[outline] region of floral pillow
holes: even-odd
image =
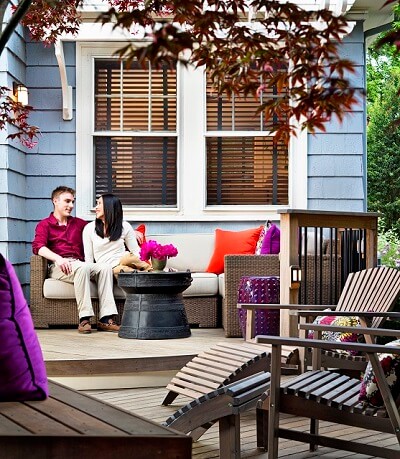
[[[348,317],[338,316],[318,316],[313,323],[318,324],[330,325],[335,326],[342,326],[353,327],[362,326],[358,318],[359,317],[352,316]],[[328,341],[339,342],[358,342],[360,338],[360,335],[355,333],[326,331],[323,331],[321,339]],[[355,355],[358,353],[355,351],[351,351],[341,350],[335,349],[335,352],[347,355]],[[308,338],[311,339],[313,338],[313,332],[311,329],[308,334]]]
[[[396,401],[400,395],[400,354],[394,354],[382,353],[378,355],[380,363],[384,371],[385,377],[394,399]],[[376,407],[382,407],[384,404],[381,393],[377,385],[377,382],[372,367],[371,363],[368,363],[362,381],[360,391],[359,400],[369,405]],[[400,347],[400,340],[396,340],[385,344],[388,346],[396,346]]]
[[[268,231],[270,224],[270,223],[268,220],[263,226],[258,239],[255,250],[255,255],[260,255],[261,253],[261,247],[265,237],[267,231]]]

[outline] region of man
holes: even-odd
[[[97,330],[102,331],[118,332],[119,328],[114,319],[117,310],[113,294],[113,274],[111,266],[97,263],[84,263],[84,254],[82,238],[83,229],[87,222],[79,218],[71,216],[75,200],[75,190],[65,186],[59,186],[52,193],[51,198],[55,209],[49,216],[38,223],[35,232],[35,237],[32,245],[33,253],[42,256],[50,261],[49,272],[50,277],[73,284],[79,313],[79,324],[78,329],[79,333],[91,333],[91,325],[90,320],[94,313],[91,300],[90,289],[90,279],[96,279],[98,289],[100,310]]]

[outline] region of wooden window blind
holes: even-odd
[[[273,137],[208,137],[206,143],[207,149],[207,205],[235,205],[239,204],[246,205],[288,205],[288,181],[287,150],[285,144],[277,143]]]
[[[125,63],[115,59],[95,59],[95,116],[94,125],[95,179],[96,195],[107,192],[113,192],[119,196],[124,205],[141,206],[177,206],[177,170],[176,166],[177,152],[176,126],[177,110],[176,85],[176,70],[167,68],[157,69],[150,67],[143,69],[135,60],[128,68]]]
[[[124,205],[141,206],[176,206],[176,137],[95,137],[94,141],[96,178],[96,195],[108,192],[116,193]]]
[[[258,101],[251,97],[245,98],[235,96],[230,99],[225,96],[217,96],[211,87],[211,83],[207,78],[207,135],[206,139],[207,169],[207,205],[288,205],[288,154],[287,147],[284,143],[276,141],[273,135],[268,132],[273,125],[274,119],[267,123],[262,113],[257,113]],[[274,89],[270,89],[262,94],[262,98],[276,97]],[[248,135],[254,130],[254,136]]]

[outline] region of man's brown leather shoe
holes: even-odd
[[[100,321],[98,321],[97,326],[97,330],[100,331],[118,332],[120,328],[120,324],[119,326],[113,319],[109,319],[107,323],[104,323]]]
[[[87,334],[91,333],[91,325],[89,321],[88,320],[84,320],[78,324],[78,332],[83,334]]]

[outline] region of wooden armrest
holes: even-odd
[[[313,339],[306,339],[287,337],[279,337],[267,335],[258,335],[255,339],[256,343],[266,344],[270,344],[273,346],[280,346],[284,345],[287,346],[323,349],[332,349],[332,341],[319,340]],[[358,351],[364,353],[374,354],[375,353],[389,353],[400,354],[400,347],[385,345],[370,344],[347,342],[334,342],[334,347],[341,350]]]
[[[366,311],[362,312],[358,311],[324,311],[323,314],[325,316],[340,316],[347,317],[351,316],[371,318],[378,317],[396,318],[400,318],[400,312],[384,312]],[[312,310],[304,311],[298,311],[298,316],[320,316],[322,311],[316,311]]]
[[[300,324],[298,329],[304,330],[327,331],[349,333],[364,334],[380,336],[389,336],[400,337],[400,330],[387,329],[379,328],[359,327],[341,326],[337,326],[321,324],[315,324],[310,323],[306,324]]]
[[[268,304],[264,303],[260,304],[248,303],[238,303],[237,306],[238,309],[245,309],[249,310],[262,309],[277,309],[298,310],[302,310],[306,309],[307,311],[310,307],[309,305],[295,304],[271,304],[273,303]],[[319,308],[331,308],[336,306],[322,305],[313,305],[313,307]],[[321,315],[321,312],[318,312],[318,315]]]

